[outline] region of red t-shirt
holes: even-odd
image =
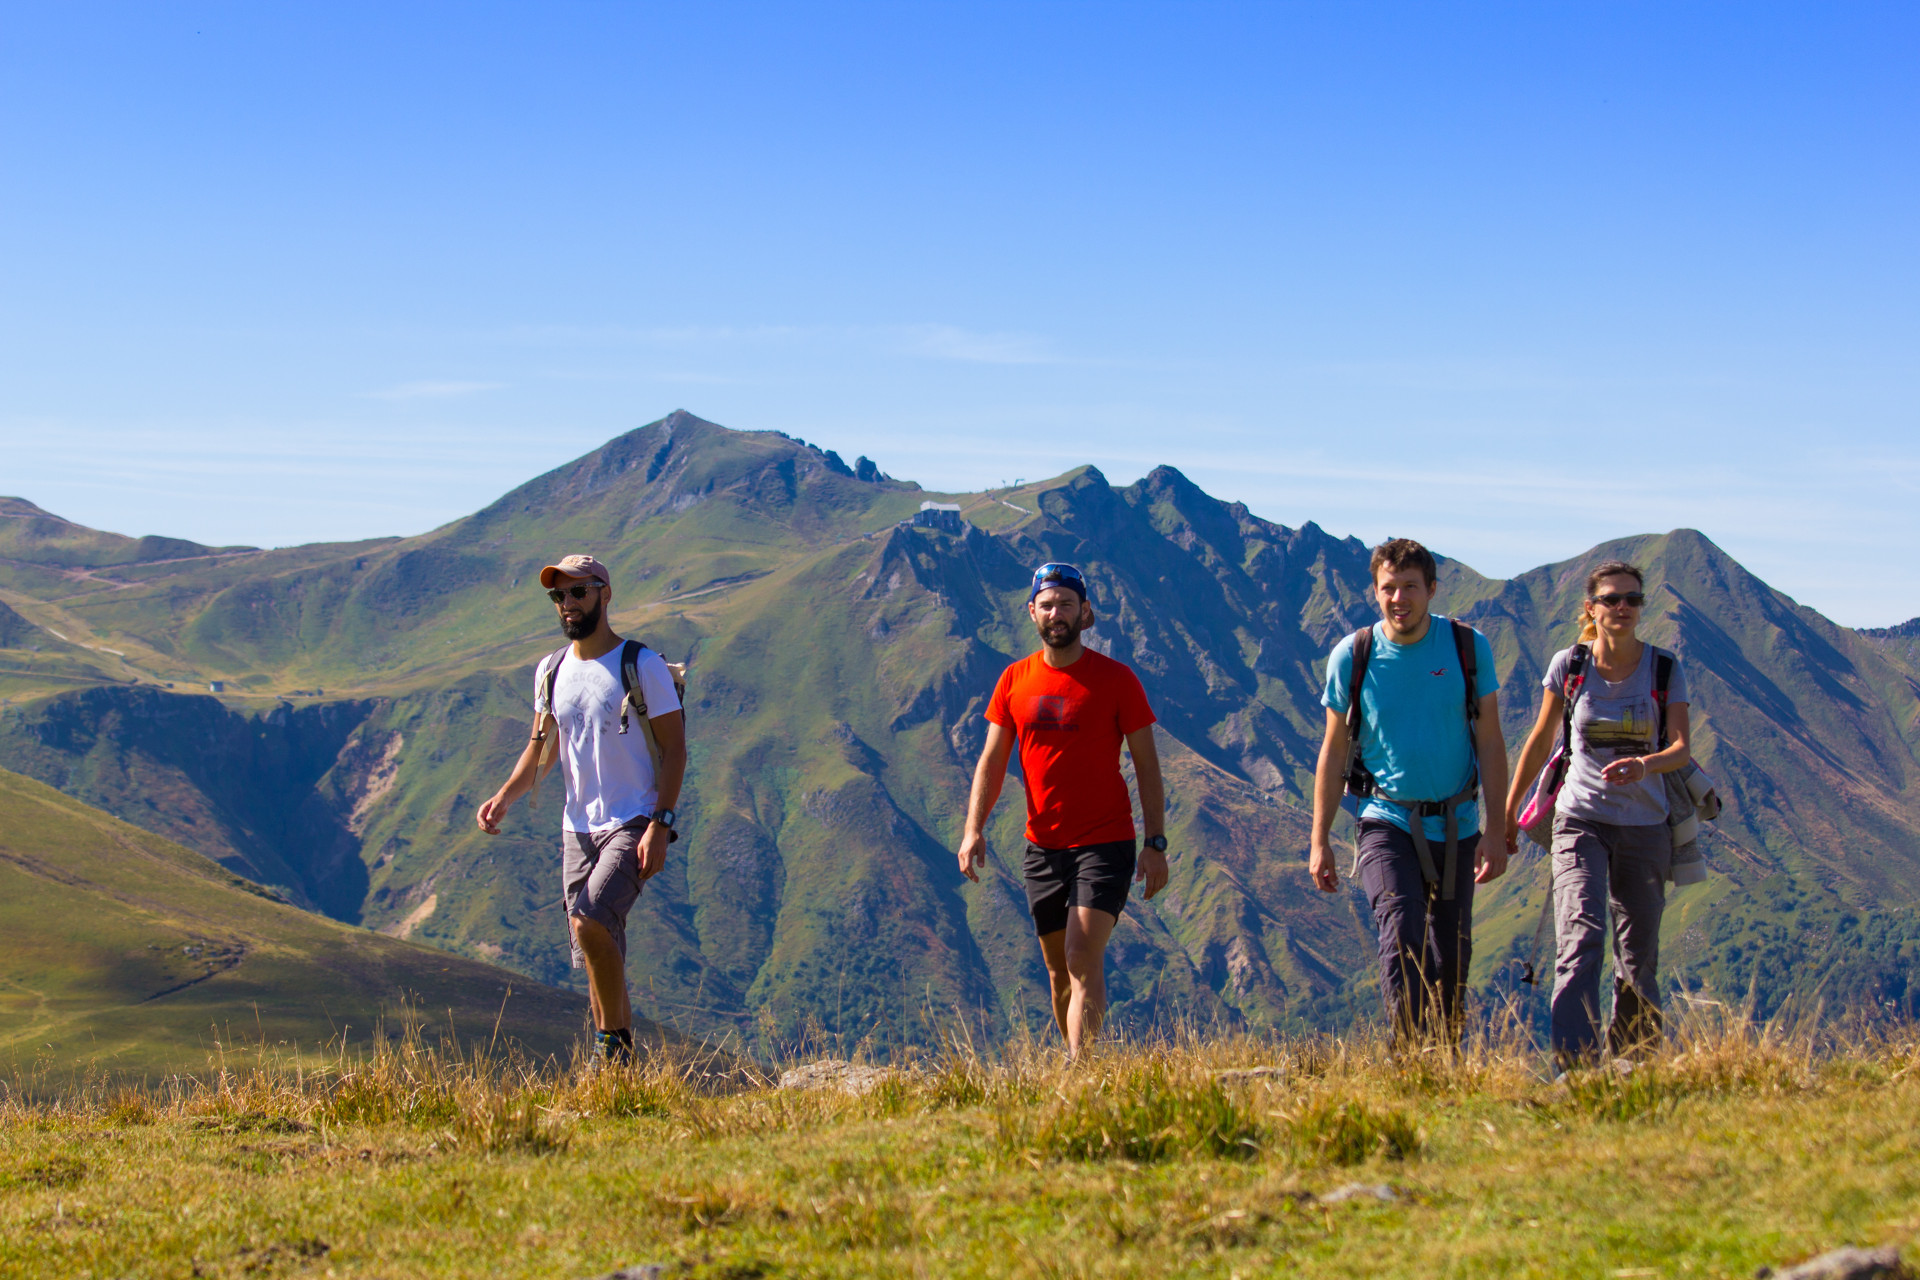
[[[1134,838],[1132,803],[1119,763],[1125,736],[1156,722],[1139,679],[1127,665],[1089,649],[1066,668],[1052,668],[1038,652],[1010,666],[1001,676],[985,714],[988,721],[1016,731],[1028,804],[1027,838],[1039,847],[1059,849]]]

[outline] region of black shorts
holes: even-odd
[[[1024,860],[1026,892],[1037,935],[1043,936],[1066,929],[1069,906],[1091,907],[1118,917],[1124,909],[1135,869],[1136,842],[1130,839],[1061,849],[1044,849],[1029,843]]]

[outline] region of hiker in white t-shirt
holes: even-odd
[[[570,646],[542,661],[536,672],[535,733],[501,790],[481,805],[476,816],[481,831],[496,835],[511,803],[532,790],[557,756],[567,789],[562,824],[562,902],[571,930],[573,966],[586,969],[596,1033],[596,1055],[621,1064],[632,1060],[631,1011],[625,976],[627,916],[647,880],[664,868],[686,764],[684,720],[672,670],[657,652],[615,635],[606,617],[612,594],[608,569],[590,555],[570,555],[542,569],[539,581],[554,602]],[[558,752],[547,756],[549,736],[558,738]],[[629,733],[634,713],[642,722]]]

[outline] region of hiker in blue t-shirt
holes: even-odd
[[[1471,909],[1474,886],[1503,874],[1508,856],[1501,807],[1507,784],[1507,763],[1497,704],[1498,683],[1488,640],[1475,629],[1429,612],[1438,572],[1432,554],[1412,539],[1392,539],[1374,550],[1370,567],[1382,622],[1340,640],[1329,658],[1323,702],[1328,714],[1316,774],[1310,872],[1317,887],[1332,894],[1340,885],[1329,837],[1344,791],[1356,799],[1359,819],[1355,870],[1374,914],[1378,937],[1381,988],[1397,1041],[1432,1033],[1457,1041],[1471,950]],[[1482,788],[1497,801],[1483,816],[1477,798]],[[1434,1025],[1430,997],[1437,995],[1445,1024]]]

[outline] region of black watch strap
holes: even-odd
[[[671,830],[675,828],[678,815],[674,809],[669,808],[658,811],[654,816],[653,821]]]
[[[1168,849],[1168,841],[1165,835],[1148,836],[1143,842],[1146,848],[1163,853]]]

